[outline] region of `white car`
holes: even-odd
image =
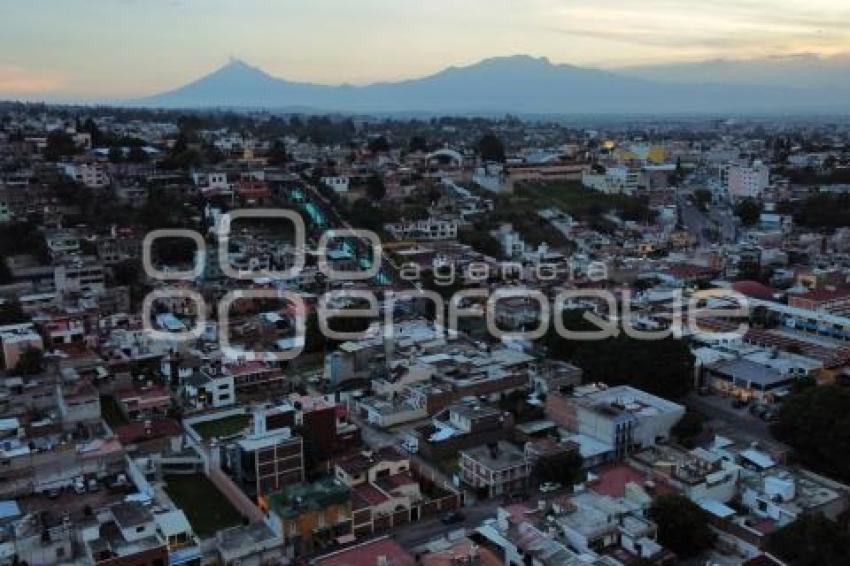
[[[563,487],[560,483],[550,482],[546,482],[540,485],[539,490],[542,493],[547,493],[557,491]]]

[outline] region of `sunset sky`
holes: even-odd
[[[844,0],[169,0],[1,0],[0,5],[0,99],[88,100],[141,96],[179,86],[226,63],[232,55],[287,79],[335,84],[345,82],[360,83],[423,76],[452,65],[465,65],[490,56],[521,54],[549,57],[553,62],[610,68],[635,64],[816,54],[825,56],[850,53],[850,2]]]

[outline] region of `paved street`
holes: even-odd
[[[731,406],[732,398],[715,395],[707,396],[701,396],[692,392],[685,400],[685,404],[690,408],[704,415],[707,419],[706,425],[711,427],[719,434],[745,442],[757,441],[764,446],[781,450],[789,448],[785,445],[774,439],[770,432],[768,423],[750,414],[747,408],[736,409]]]

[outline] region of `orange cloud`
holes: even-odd
[[[46,73],[36,72],[13,66],[8,66],[0,65],[0,92],[3,93],[24,95],[46,93],[55,90],[61,86],[63,82],[60,77]]]

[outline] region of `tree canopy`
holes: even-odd
[[[713,543],[715,536],[709,527],[705,513],[702,509],[685,496],[676,494],[657,496],[649,512],[650,518],[657,523],[659,532],[659,542],[665,547],[674,552],[681,558],[688,558],[696,556],[710,548]]]
[[[777,422],[773,425],[773,433],[780,439],[793,447],[798,457],[805,465],[845,481],[850,480],[850,390],[835,386],[820,386],[807,388],[788,398],[782,404]]]
[[[8,300],[0,303],[0,326],[28,322],[30,319],[24,312],[19,301],[15,300]]]
[[[366,191],[370,199],[374,201],[379,201],[383,199],[386,194],[386,188],[383,180],[378,174],[373,174],[368,179],[366,185]]]
[[[789,564],[796,566],[842,566],[850,564],[850,533],[838,524],[819,515],[804,515],[792,523],[770,534],[767,540],[766,549]]]
[[[686,343],[673,337],[657,340],[640,340],[627,336],[622,330],[617,337],[594,341],[566,340],[552,328],[546,338],[546,343],[550,357],[573,362],[584,370],[585,379],[592,382],[599,381],[612,385],[629,385],[668,399],[680,398],[691,390],[693,383],[694,359]],[[574,331],[599,331],[597,327],[584,318],[584,311],[578,310],[563,311],[564,327]]]
[[[582,480],[582,467],[583,461],[580,453],[576,450],[572,450],[564,453],[547,456],[543,456],[537,459],[532,470],[532,476],[539,483],[551,482],[555,483],[559,483],[565,486],[572,486]]]
[[[505,162],[505,149],[503,143],[499,137],[492,133],[487,133],[481,137],[477,145],[478,152],[481,158],[486,161]]]
[[[761,206],[758,202],[751,198],[745,198],[736,205],[735,209],[735,213],[745,226],[753,226],[758,222],[761,212]]]
[[[24,350],[21,354],[14,369],[15,373],[25,376],[35,375],[41,372],[43,365],[43,352],[39,349],[30,347]]]

